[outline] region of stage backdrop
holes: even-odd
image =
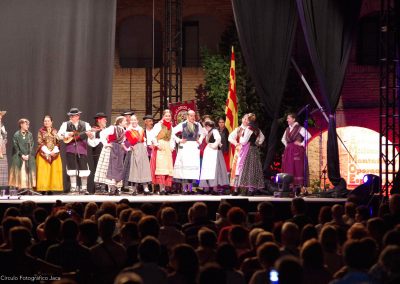
[[[66,114],[71,107],[77,107],[83,112],[82,119],[91,122],[94,114],[100,110],[110,115],[111,109],[111,100],[116,8],[116,0],[0,0],[0,109],[8,111],[4,119],[4,123],[9,134],[8,157],[11,153],[11,143],[13,134],[17,128],[17,120],[22,117],[28,118],[31,122],[31,130],[36,138],[38,129],[41,125],[43,115],[48,114],[52,115],[54,119],[54,126],[58,128],[63,120],[67,120]]]

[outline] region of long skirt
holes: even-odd
[[[160,139],[158,147],[153,149],[151,162],[152,174],[152,178],[153,184],[161,184],[167,186],[172,186],[173,166],[173,161],[172,154],[169,141],[161,140]]]
[[[303,146],[297,145],[293,143],[289,143],[286,147],[283,155],[282,164],[282,172],[287,173],[293,175],[294,179],[294,185],[304,185],[304,170],[306,164],[306,173],[308,170],[308,165],[305,153],[305,150]]]
[[[234,156],[233,156],[231,168],[230,183],[231,186],[234,186],[235,182],[236,175],[236,171],[237,163],[240,151],[240,147],[236,147],[238,148],[235,148]]]
[[[241,171],[240,175],[238,177],[238,186],[241,187],[253,189],[261,189],[265,187],[264,183],[264,179],[260,157],[259,151],[257,146],[249,146]]]
[[[195,141],[187,141],[186,143],[180,144],[179,148],[175,162],[173,174],[174,179],[178,182],[184,182],[192,180],[198,180],[200,175],[200,152],[198,143]]]
[[[152,179],[151,176],[149,159],[148,158],[147,150],[146,146],[142,143],[137,143],[132,149],[132,151],[130,163],[130,167],[128,181],[135,183],[150,183]]]
[[[229,185],[229,181],[228,177],[224,158],[221,150],[211,149],[210,147],[206,147],[204,151],[203,159],[200,178],[200,182],[199,186],[204,188],[221,186],[225,186]]]
[[[108,175],[109,170],[110,166],[110,159],[112,159],[111,155],[112,149],[111,147],[103,147],[100,155],[96,169],[94,180],[95,183],[100,183],[108,185],[111,185],[122,186],[122,180],[123,176],[122,173],[120,178],[115,178],[115,176],[112,176]],[[121,163],[120,167],[115,168],[116,171],[119,168],[121,172],[123,169],[123,158],[121,158]]]
[[[9,177],[9,185],[20,189],[29,188],[36,188],[36,165],[34,157],[30,157],[29,161],[22,161],[21,167],[17,162],[12,163],[10,170]],[[13,162],[21,157],[13,157]]]
[[[130,168],[131,160],[132,150],[127,152],[126,153],[124,158],[123,171],[123,184],[125,187],[128,186],[129,182],[128,180],[129,178]]]
[[[5,155],[1,158],[0,159],[0,186],[8,186],[8,164],[6,155]]]
[[[39,153],[36,157],[37,175],[37,191],[63,191],[63,178],[62,161],[60,155],[54,160],[50,163],[43,158]]]

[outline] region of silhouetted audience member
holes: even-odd
[[[226,242],[228,242],[228,238],[229,232],[232,228],[233,226],[237,225],[241,226],[245,226],[246,222],[246,214],[244,210],[242,208],[238,207],[231,207],[233,208],[229,209],[227,217],[230,225],[225,227],[220,230],[218,237],[218,243],[220,244]]]
[[[319,211],[318,219],[318,223],[315,227],[318,233],[319,234],[322,229],[322,228],[324,225],[332,220],[331,207],[329,206],[322,206]]]
[[[91,248],[98,244],[98,239],[99,235],[98,228],[97,224],[93,221],[89,219],[85,220],[83,220],[79,225],[79,229],[78,240],[80,244],[88,248]]]
[[[217,229],[217,233],[218,232],[223,228],[230,225],[228,224],[230,224],[227,217],[227,214],[229,210],[232,206],[229,203],[225,202],[220,202],[216,215],[217,215],[215,223]]]
[[[355,222],[361,223],[364,225],[366,225],[367,222],[370,217],[370,212],[368,207],[364,205],[359,205],[356,209]]]
[[[225,272],[218,264],[214,263],[209,263],[201,270],[198,283],[201,284],[213,284],[230,283],[227,280]]]
[[[320,234],[319,239],[323,251],[325,263],[327,268],[329,272],[333,275],[343,266],[343,262],[342,255],[339,254],[339,249],[337,232],[335,226],[326,225],[328,226],[324,226]]]
[[[263,233],[268,233],[263,230],[264,229],[258,228],[254,228],[250,231],[249,236],[250,250],[247,252],[242,254],[241,258],[243,259],[243,260],[240,266],[240,269],[244,275],[246,283],[248,283],[251,277],[256,270],[260,269],[260,265],[257,258],[257,244],[256,244],[258,236]]]
[[[235,247],[237,256],[238,256],[238,265],[240,266],[246,255],[250,250],[249,239],[249,233],[247,229],[241,226],[237,225],[234,225],[229,232],[229,237],[228,235],[229,243],[231,244]]]
[[[217,237],[215,232],[206,227],[204,227],[199,230],[198,235],[198,239],[199,245],[197,249],[196,250],[196,254],[197,254],[200,266],[202,266],[206,264],[207,263],[215,261],[216,257],[216,247]]]
[[[393,229],[389,231],[384,235],[383,242],[383,248],[384,248],[389,245],[399,245],[400,243],[400,231],[396,229]]]
[[[191,221],[183,225],[182,230],[186,237],[186,243],[193,246],[196,249],[198,245],[197,240],[197,235],[199,230],[203,227],[207,227],[212,230],[216,232],[217,230],[215,223],[209,220],[208,215],[208,209],[206,204],[202,202],[197,202],[192,206],[191,213]]]
[[[15,226],[9,230],[9,237],[11,245],[11,250],[0,250],[0,273],[2,276],[17,276],[19,281],[21,276],[32,276],[38,273],[48,273],[59,276],[61,272],[61,268],[50,264],[35,258],[27,254],[27,248],[31,245],[32,237],[28,229],[21,226]]]
[[[339,244],[342,245],[346,240],[346,234],[349,227],[349,225],[347,225],[343,219],[343,214],[344,212],[343,205],[339,204],[335,204],[331,209],[332,217],[332,221],[326,224],[331,225],[335,227],[337,231]]]
[[[105,214],[99,218],[98,223],[98,228],[99,234],[102,240],[103,241],[91,248],[91,252],[93,267],[96,272],[94,275],[95,283],[110,283],[115,277],[121,269],[125,266],[126,262],[126,250],[121,244],[114,241],[113,236],[115,230],[116,224],[116,218],[108,214]]]
[[[143,284],[143,281],[139,275],[135,273],[131,272],[127,272],[123,273],[120,273],[115,279],[113,283],[114,284]]]
[[[254,228],[261,228],[266,231],[271,232],[273,231],[274,226],[275,222],[274,209],[273,204],[270,202],[262,202],[258,204],[257,209],[257,218],[260,220],[251,227]]]
[[[62,239],[61,243],[49,247],[47,251],[46,257],[46,261],[59,266],[63,268],[63,272],[75,272],[79,271],[78,278],[84,281],[88,279],[92,266],[90,250],[87,248],[79,244],[77,240],[77,236],[79,231],[77,223],[71,219],[67,219],[62,223],[61,230],[61,235]]]
[[[300,238],[300,234],[299,229],[297,225],[291,222],[285,222],[282,227],[281,234],[281,243],[282,241],[281,254],[282,256],[287,255],[291,255],[297,257],[299,257],[300,252],[299,251],[299,247],[298,249]]]
[[[308,224],[304,226],[301,232],[300,241],[301,245],[302,245],[307,241],[311,239],[318,239],[318,233],[315,227],[312,224]]]
[[[381,249],[382,245],[383,238],[386,232],[386,227],[385,223],[383,219],[379,217],[375,217],[370,219],[369,219],[367,223],[367,229],[369,234],[377,243]]]
[[[239,284],[244,284],[245,282],[244,277],[242,273],[236,269],[238,266],[238,258],[235,247],[230,244],[221,244],[217,250],[217,254],[216,259],[217,262],[221,267],[225,273],[226,277],[226,283]]]
[[[304,283],[316,283],[320,284],[329,283],[332,278],[331,273],[326,269],[324,260],[324,256],[323,252],[322,247],[319,242],[315,239],[310,239],[305,242],[302,247],[301,252],[301,256],[304,273]]]
[[[131,266],[138,262],[138,248],[140,240],[139,236],[138,227],[136,223],[132,222],[128,222],[123,225],[123,226],[120,231],[121,237],[121,242],[124,247],[125,247],[127,255],[127,259],[126,266]]]
[[[275,266],[278,272],[279,278],[279,284],[300,284],[304,283],[303,280],[303,269],[297,257],[295,257],[291,255],[285,255],[287,256],[283,256],[277,260]]]
[[[291,209],[292,215],[293,217],[288,221],[294,223],[298,226],[300,232],[306,224],[312,224],[312,222],[310,218],[306,215],[307,207],[305,202],[303,198],[293,198],[291,204]]]
[[[148,236],[141,240],[138,253],[139,257],[139,262],[132,267],[125,268],[121,273],[133,272],[139,275],[142,279],[144,284],[151,284],[155,283],[159,284],[163,284],[167,283],[167,275],[164,269],[158,265],[161,250],[159,241],[155,237],[151,236]]]
[[[347,234],[347,240],[355,239],[359,239],[359,240],[368,236],[368,232],[366,228],[363,223],[357,223],[359,222],[355,223],[348,229]]]
[[[175,284],[195,284],[198,276],[199,266],[199,262],[196,254],[193,248],[186,244],[180,244],[175,246],[172,252],[171,257],[171,267],[173,268],[174,272],[167,277],[168,283]]]
[[[391,229],[395,227],[395,225],[400,224],[400,194],[395,194],[390,196],[389,203],[389,213],[384,215],[383,219],[384,219],[388,229]]]
[[[381,253],[378,262],[369,270],[369,274],[372,279],[374,283],[399,283],[400,279],[400,268],[398,264],[400,263],[400,247],[395,245],[388,245]]]
[[[353,225],[356,221],[356,207],[355,203],[348,201],[345,204],[344,208],[344,212],[343,219],[345,223],[349,226]]]
[[[167,251],[172,251],[173,247],[177,245],[185,242],[185,236],[181,231],[177,229],[178,217],[176,211],[171,207],[167,207],[162,209],[161,214],[161,222],[162,226],[160,227],[159,236],[158,238],[161,244],[165,246],[169,250]]]
[[[268,242],[261,245],[257,250],[257,258],[262,269],[255,272],[252,276],[249,282],[251,284],[260,284],[269,283],[270,277],[269,279],[269,274],[275,263],[280,257],[280,252],[279,248],[276,244],[271,242]]]
[[[85,220],[90,219],[94,219],[94,217],[98,209],[98,205],[94,202],[90,202],[86,204],[84,211],[83,219]]]
[[[11,247],[10,241],[9,238],[9,232],[13,227],[22,225],[20,221],[19,217],[7,217],[2,220],[2,232],[3,242],[0,246],[0,249],[10,249]]]
[[[46,258],[46,253],[49,247],[51,246],[59,243],[59,236],[60,232],[61,224],[60,220],[53,216],[49,216],[46,220],[43,226],[44,239],[31,246],[30,250],[30,254],[35,257],[45,260]]]

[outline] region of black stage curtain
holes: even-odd
[[[22,117],[28,118],[31,122],[31,130],[35,137],[45,114],[53,115],[54,125],[57,129],[62,122],[68,119],[66,114],[71,107],[77,107],[83,112],[82,119],[92,123],[92,116],[100,110],[110,115],[111,109],[112,79],[113,67],[116,7],[116,0],[1,0],[0,8],[0,108],[9,111],[4,118],[4,122],[8,131],[10,142],[13,134],[17,129],[17,120]],[[8,155],[11,155],[11,143],[8,143]]]
[[[264,165],[264,170],[268,176],[269,166],[273,160],[275,153],[276,145],[278,138],[278,118],[289,67],[292,47],[296,29],[297,17],[296,4],[294,0],[232,0],[233,10],[237,29],[242,50],[250,76],[256,87],[257,93],[265,107],[268,117],[273,120],[268,140],[268,146],[267,156]]]
[[[319,85],[320,91],[325,103],[325,106],[329,114],[328,141],[327,150],[328,166],[328,177],[334,185],[338,185],[340,178],[340,170],[335,118],[334,114],[339,100],[355,30],[358,21],[362,0],[296,0],[298,5],[299,17],[304,33],[311,59]]]

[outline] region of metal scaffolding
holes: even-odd
[[[380,23],[380,108],[380,115],[379,119],[380,123],[380,161],[379,175],[382,182],[381,189],[381,193],[388,197],[390,191],[393,185],[393,181],[399,168],[398,163],[399,154],[396,154],[396,150],[399,150],[400,145],[399,130],[400,121],[399,112],[399,78],[398,31],[395,13],[394,0],[381,0]]]

